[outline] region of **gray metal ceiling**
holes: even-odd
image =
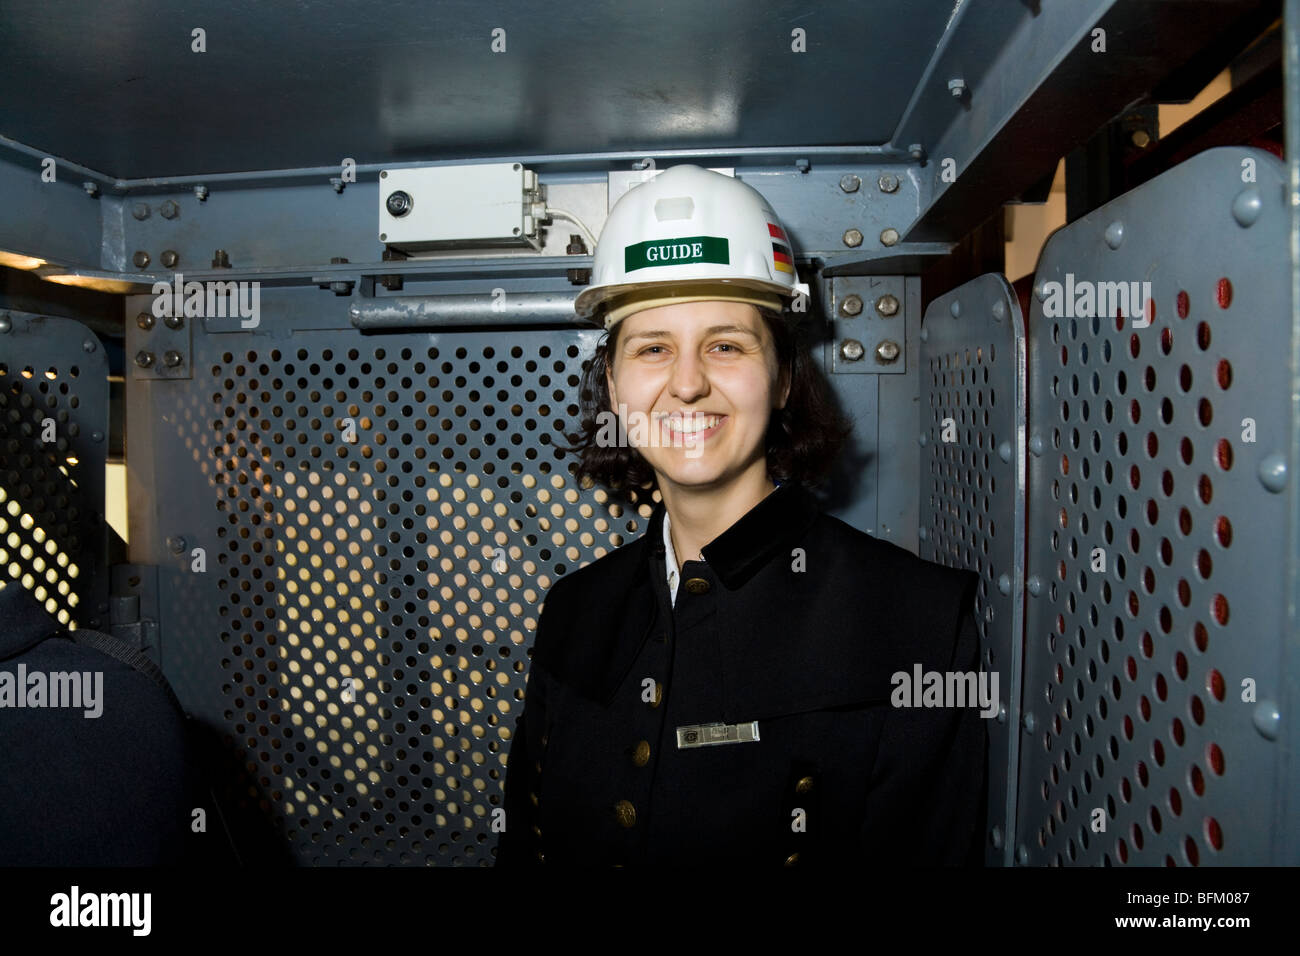
[[[401,0],[372,4],[333,0],[274,3],[233,0],[218,7],[196,0],[120,0],[91,4],[69,0],[5,1],[0,15],[0,135],[119,179],[337,165],[346,156],[362,164],[459,158],[701,148],[888,144],[960,0],[858,0],[854,2],[661,0],[652,4],[596,0],[571,5],[496,3],[479,0]],[[795,28],[806,30],[807,53],[790,52]],[[206,30],[206,53],[191,52],[193,28]],[[493,30],[505,30],[505,52],[493,52]]]

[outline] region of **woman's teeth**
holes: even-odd
[[[682,434],[692,434],[707,430],[714,427],[722,420],[722,416],[693,416],[688,419],[670,416],[664,419],[672,431]]]

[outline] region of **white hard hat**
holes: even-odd
[[[608,329],[630,313],[672,302],[721,300],[740,301],[780,311],[784,304],[800,293],[791,244],[775,212],[758,191],[737,179],[690,164],[671,167],[629,190],[613,205],[595,251],[593,284],[578,294],[574,308],[579,317],[600,319]]]

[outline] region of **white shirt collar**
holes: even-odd
[[[666,575],[672,603],[675,608],[675,600],[678,589],[679,577],[677,561],[671,538],[669,515],[665,507],[663,525],[663,535],[665,547]]]

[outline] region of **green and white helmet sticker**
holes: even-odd
[[[712,236],[694,236],[668,240],[653,240],[636,243],[625,247],[624,271],[628,273],[641,269],[660,266],[671,266],[696,263],[730,264],[728,238]]]

